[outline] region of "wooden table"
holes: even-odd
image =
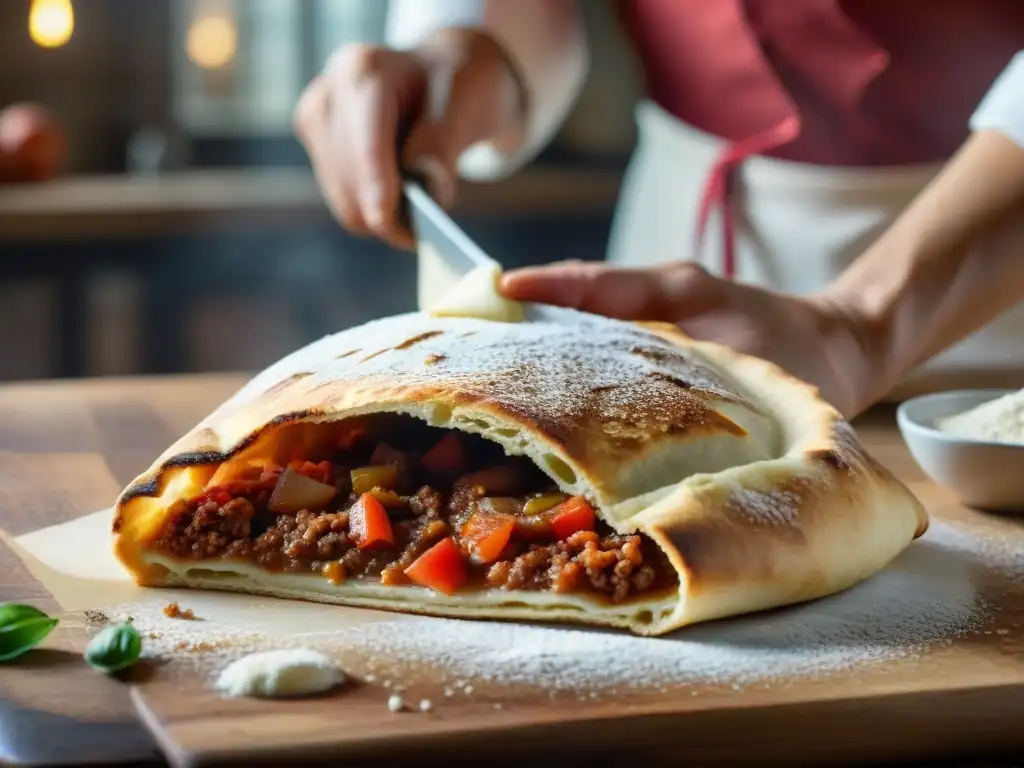
[[[36,383],[0,386],[0,501],[0,526],[15,535],[67,520],[109,505],[121,487],[170,443],[240,385],[241,376],[190,376],[148,379]],[[157,749],[137,720],[125,684],[99,676],[67,661],[62,650],[33,653],[34,662],[0,670],[0,761],[33,764],[164,764]],[[894,429],[891,410],[878,410],[857,424],[872,452],[906,480],[922,480]],[[11,552],[0,545],[0,601],[33,599],[45,608],[48,598]],[[44,675],[63,676],[61,702],[33,696],[33,690],[54,687],[32,685]],[[1012,761],[977,763],[1007,768]],[[62,625],[56,633],[85,631]],[[86,488],[78,485],[82,476],[92,478]]]

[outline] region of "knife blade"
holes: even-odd
[[[457,225],[453,219],[429,194],[422,179],[406,174],[403,180],[404,209],[402,218],[413,234],[419,246],[427,244],[440,255],[447,266],[459,277],[463,276],[481,266],[493,266],[497,263]]]

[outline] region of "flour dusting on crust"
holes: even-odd
[[[378,381],[391,382],[399,375],[404,387],[449,380],[470,392],[500,393],[498,399],[510,412],[527,414],[543,428],[560,430],[563,425],[597,418],[618,437],[637,437],[627,432],[652,422],[666,431],[686,424],[709,425],[721,422],[710,403],[724,401],[753,406],[719,373],[658,336],[634,325],[567,310],[545,308],[541,314],[531,309],[530,322],[518,324],[512,335],[505,324],[461,318],[430,318],[429,330],[409,335],[409,315],[386,318],[323,339],[287,357],[252,380],[231,402],[231,410],[242,408],[247,401],[284,381],[310,392],[328,382],[349,380],[366,384]],[[204,421],[213,423],[224,415],[216,412]],[[359,348],[358,356],[348,350]]]

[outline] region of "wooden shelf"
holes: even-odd
[[[251,169],[245,170],[189,171],[151,177],[107,176],[70,177],[42,184],[0,187],[0,240],[43,241],[146,237],[238,227],[261,228],[298,228],[331,221],[309,169]],[[509,180],[489,185],[466,184],[456,214],[468,216],[502,215],[515,216],[565,215],[610,212],[619,189],[620,173],[608,170],[535,169],[526,171]]]

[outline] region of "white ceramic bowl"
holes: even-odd
[[[916,397],[901,404],[897,410],[897,424],[912,456],[924,472],[935,482],[952,490],[964,504],[977,508],[1004,511],[1024,511],[1024,446],[965,439],[940,432],[936,427],[937,420],[962,412],[1017,390],[999,389],[971,389],[950,391]]]

